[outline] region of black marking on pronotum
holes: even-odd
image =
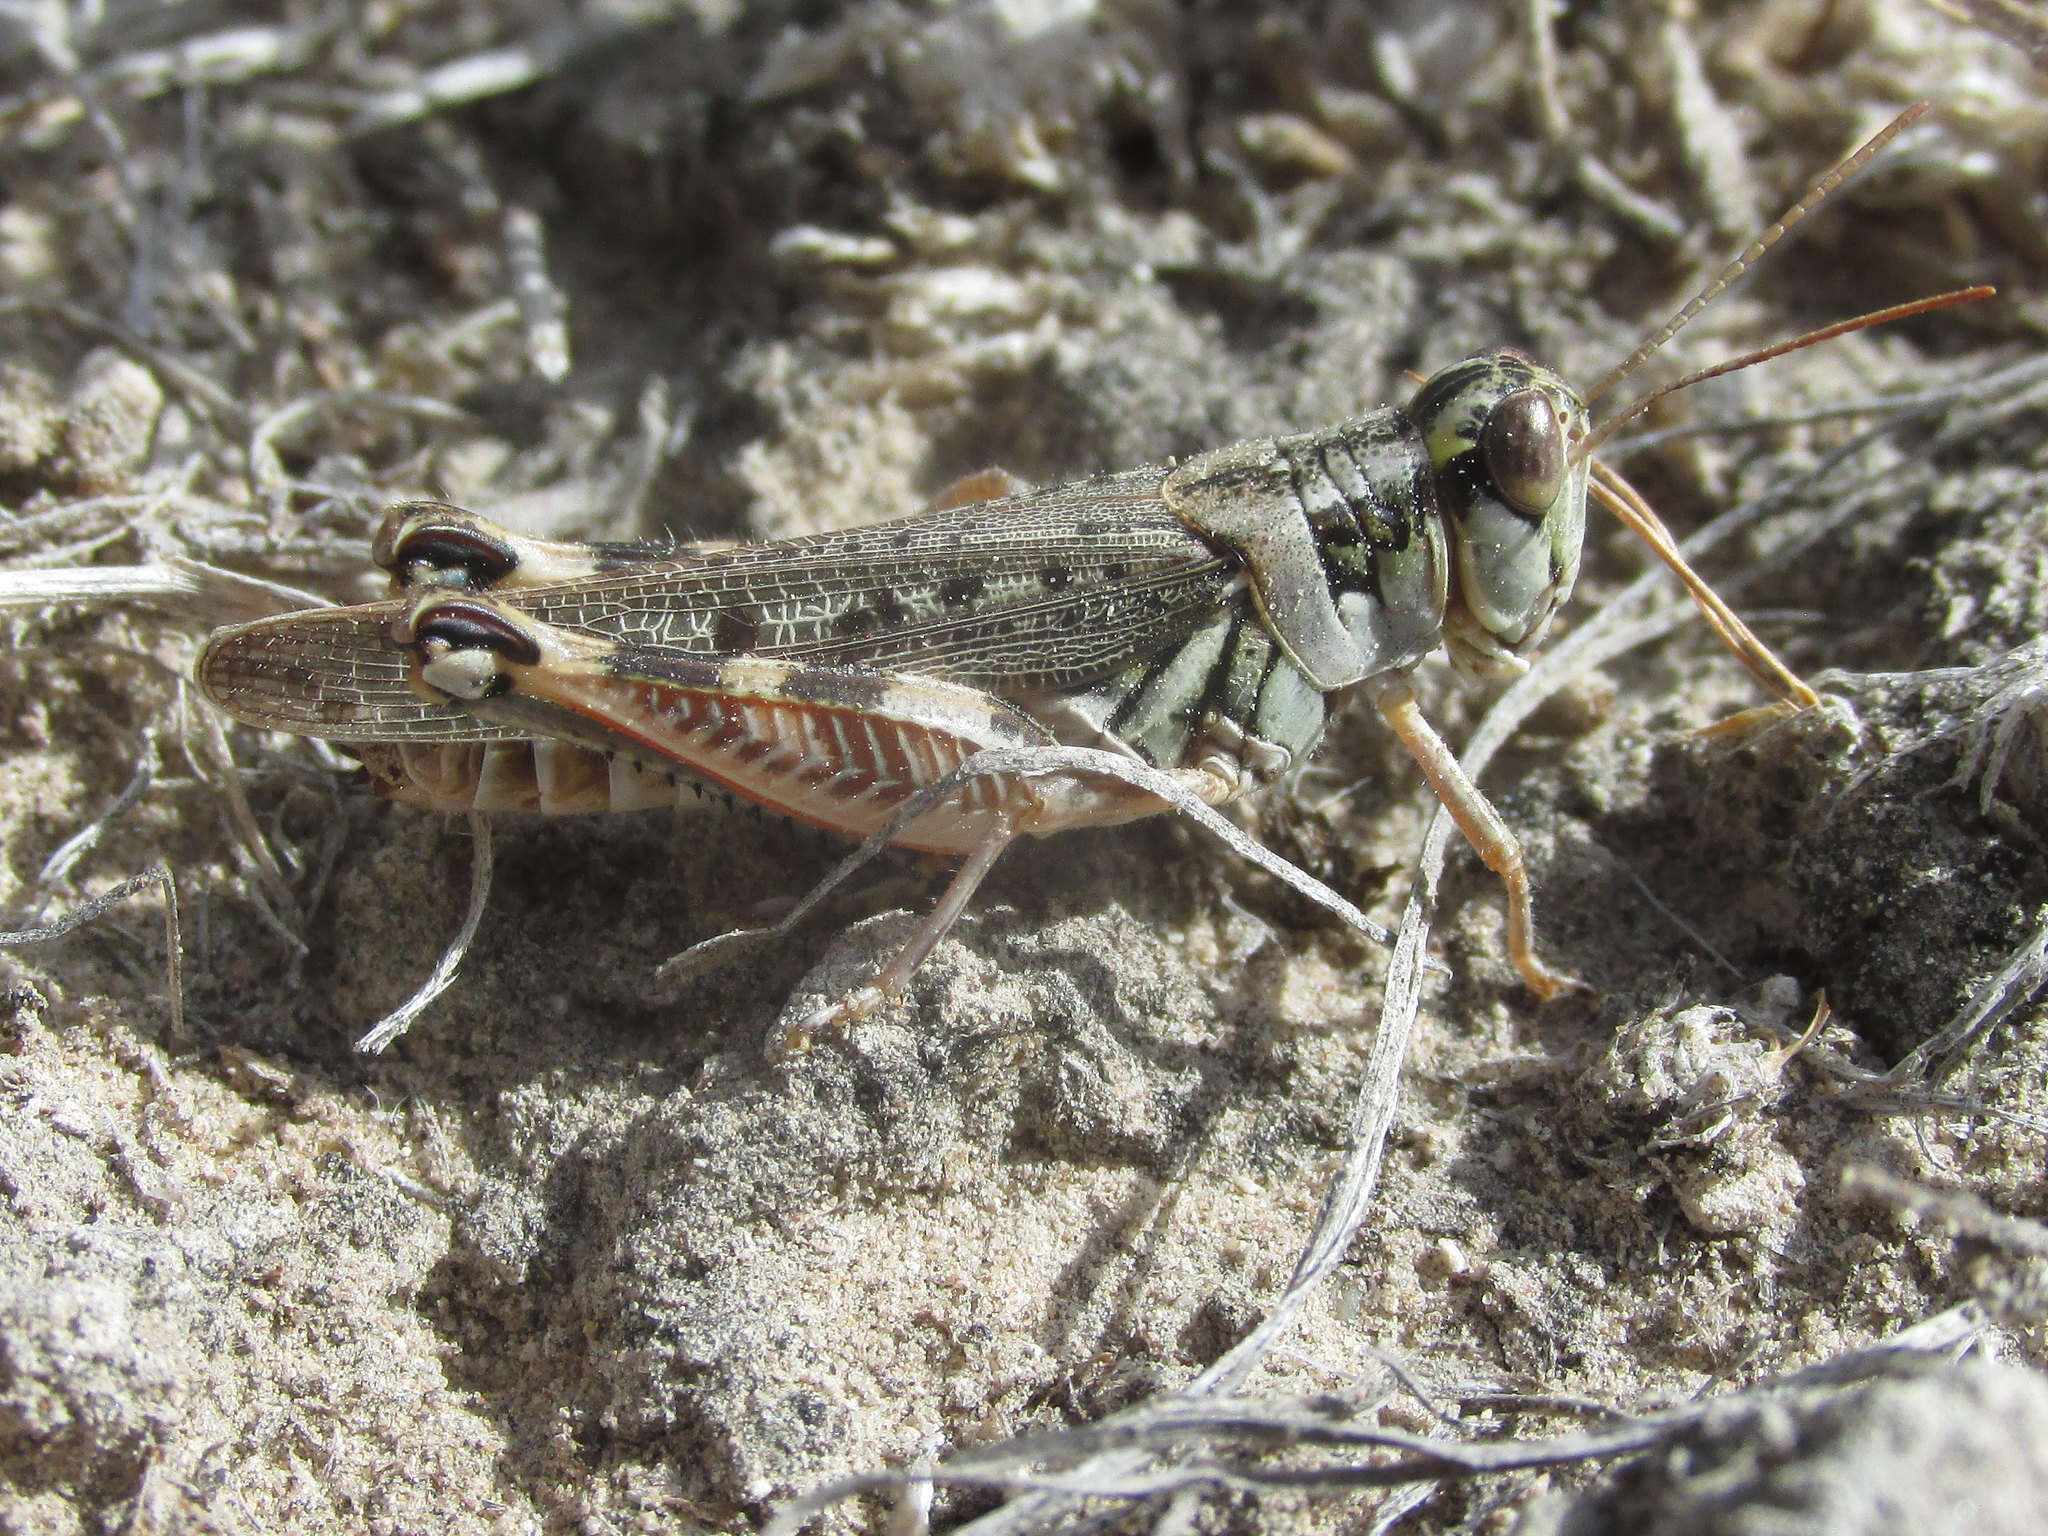
[[[1403,480],[1399,487],[1381,485],[1349,442],[1324,443],[1320,456],[1320,471],[1341,489],[1350,520],[1364,540],[1381,550],[1404,551],[1412,535],[1414,519],[1422,514],[1429,492],[1426,454],[1419,443],[1402,441],[1415,435],[1412,428],[1380,435],[1372,444],[1371,466],[1386,476],[1389,456],[1385,451],[1390,444],[1400,449],[1391,457]]]
[[[1390,534],[1389,542],[1394,549],[1405,550],[1410,539],[1425,520],[1434,514],[1437,504],[1434,482],[1429,470],[1427,450],[1411,455],[1407,464],[1407,485],[1403,493],[1389,504],[1375,507],[1375,519]]]

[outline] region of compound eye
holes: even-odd
[[[1564,488],[1567,474],[1566,438],[1556,409],[1549,398],[1539,390],[1525,389],[1508,394],[1493,407],[1480,433],[1479,446],[1492,483],[1509,506],[1525,516],[1540,517],[1547,513]]]

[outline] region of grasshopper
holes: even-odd
[[[392,587],[382,602],[288,614],[216,632],[196,663],[201,690],[237,721],[333,740],[358,755],[377,794],[434,810],[580,812],[661,806],[710,785],[832,831],[961,858],[959,871],[919,930],[871,983],[805,1021],[806,1031],[846,1023],[901,990],[1015,837],[1118,824],[1169,808],[1157,786],[1214,807],[1274,782],[1313,752],[1334,699],[1362,693],[1394,729],[1506,892],[1508,953],[1531,991],[1546,999],[1579,985],[1537,955],[1530,885],[1514,835],[1417,708],[1408,675],[1439,646],[1467,677],[1520,671],[1574,588],[1590,492],[1635,525],[1680,571],[1726,641],[1786,700],[1812,702],[1808,692],[1680,560],[1653,516],[1592,451],[1661,390],[1595,427],[1588,404],[1633,370],[1824,195],[1926,108],[1921,106],[1847,160],[1606,380],[1583,395],[1530,357],[1507,348],[1455,363],[1423,382],[1411,400],[1327,429],[1233,444],[1185,461],[990,498],[982,479],[903,520],[751,546],[655,548],[530,540],[442,502],[401,503],[387,514],[372,548]],[[1148,766],[1165,780],[1078,768],[1076,746]],[[1792,345],[1959,299],[1950,294],[1836,326]],[[978,753],[1047,771],[972,772]]]

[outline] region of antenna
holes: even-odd
[[[1856,331],[1993,296],[1996,288],[1978,285],[1876,310],[1749,352],[1702,369],[1645,394],[1602,423],[1573,446],[1570,457],[1574,465],[1587,459],[1622,426],[1646,413],[1657,400],[1709,379],[1714,378]]]
[[[1679,576],[1725,645],[1783,702],[1799,709],[1815,706],[1820,697],[1776,656],[1690,566],[1655,512],[1624,478],[1592,455],[1622,426],[1644,414],[1658,399],[1684,388],[1852,332],[1991,296],[1996,290],[1980,285],[1876,310],[1720,362],[1639,397],[1596,426],[1570,448],[1572,465],[1590,463],[1589,493],[1641,538]],[[1712,281],[1582,397],[1589,404],[1611,391],[1658,351],[1829,195],[1907,128],[1932,110],[1929,102],[1913,103],[1866,143],[1823,175],[1785,214],[1722,269]]]
[[[1803,219],[1818,204],[1912,124],[1932,111],[1931,103],[1923,100],[1912,104],[1862,146],[1823,175],[1791,208],[1726,266],[1704,289],[1582,396],[1589,405],[1608,393],[1664,346],[1707,305],[1712,302]]]

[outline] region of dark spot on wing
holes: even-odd
[[[838,616],[833,622],[834,631],[842,637],[859,637],[872,632],[878,625],[877,617],[869,608],[855,607]]]
[[[885,588],[876,592],[870,604],[880,624],[884,627],[896,627],[908,622],[913,615],[893,590]]]
[[[728,654],[737,654],[751,651],[757,643],[759,625],[757,618],[744,608],[735,607],[722,610],[714,617],[712,638],[715,650]]]
[[[1040,581],[1046,590],[1055,592],[1062,591],[1071,586],[1074,576],[1072,569],[1064,564],[1055,563],[1042,569],[1040,573]]]
[[[940,585],[938,591],[942,602],[950,607],[959,607],[978,602],[986,593],[986,583],[984,578],[978,575],[967,575],[949,579]]]

